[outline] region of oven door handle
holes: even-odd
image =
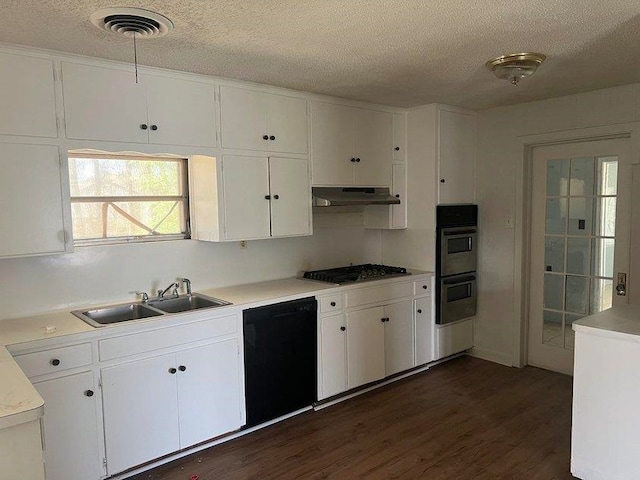
[[[468,229],[470,230],[456,231],[453,232],[445,231],[443,233],[444,236],[450,236],[465,235],[474,234],[478,233],[476,229]]]
[[[476,280],[476,276],[472,275],[468,276],[467,276],[456,279],[450,279],[444,280],[441,282],[445,285],[455,285],[463,283],[468,283]]]

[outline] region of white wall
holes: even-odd
[[[61,309],[70,309],[91,304],[127,301],[135,298],[127,292],[135,290],[153,291],[165,287],[178,277],[186,276],[192,280],[194,291],[216,287],[291,277],[304,270],[342,266],[352,263],[380,262],[380,231],[369,231],[360,226],[315,226],[312,237],[304,237],[250,241],[246,250],[240,249],[239,242],[217,243],[190,241],[177,241],[124,245],[80,247],[70,254],[0,260],[0,320],[19,317]],[[333,221],[322,221],[326,225]]]
[[[524,182],[522,175],[526,145],[552,139],[559,140],[582,138],[637,129],[639,125],[631,123],[640,121],[640,83],[507,107],[497,108],[479,112],[477,121],[476,196],[479,207],[479,298],[475,329],[475,354],[506,364],[518,365],[520,360],[518,346],[522,317],[518,294],[522,279],[519,271],[524,259],[520,256],[522,223],[522,204]],[[638,135],[632,135],[634,162],[638,162]],[[506,228],[505,222],[509,218],[515,219],[515,229]],[[527,88],[524,83],[515,88]]]

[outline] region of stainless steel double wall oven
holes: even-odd
[[[436,323],[445,324],[473,316],[476,312],[477,296],[476,280],[477,258],[477,226],[478,210],[477,205],[466,205],[437,205],[436,276]]]

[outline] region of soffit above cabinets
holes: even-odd
[[[640,63],[619,60],[640,58],[640,42],[636,41],[640,25],[640,11],[637,0],[562,2],[555,0],[538,0],[534,2],[500,2],[481,0],[473,2],[386,2],[362,0],[310,2],[275,0],[267,3],[242,0],[154,0],[134,0],[131,6],[150,8],[171,18],[176,27],[171,34],[159,39],[138,42],[138,59],[141,64],[244,80],[375,103],[407,107],[439,102],[475,109],[524,102],[640,81]],[[94,28],[88,16],[105,5],[101,0],[22,1],[5,2],[0,20],[0,41],[128,62],[134,60],[131,41]],[[490,58],[516,51],[541,51],[549,57],[536,75],[515,87],[496,79],[483,65]]]

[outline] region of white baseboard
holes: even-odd
[[[511,354],[503,352],[500,352],[488,349],[484,349],[480,347],[474,347],[468,351],[468,354],[474,357],[511,367],[513,365],[512,361]]]

